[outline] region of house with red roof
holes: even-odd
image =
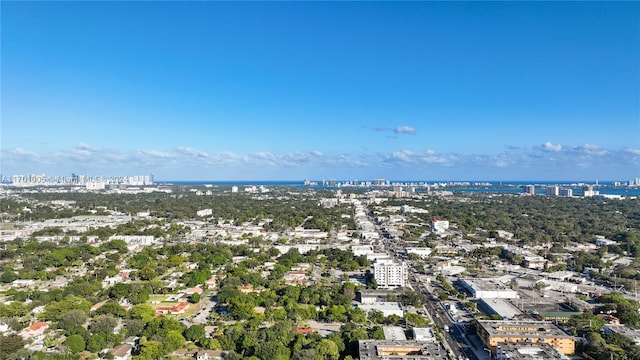
[[[213,277],[212,277],[205,282],[205,285],[209,288],[215,288],[217,284],[217,280],[215,276]]]
[[[46,331],[49,327],[49,324],[46,322],[36,322],[25,329],[24,328],[20,334],[24,339],[25,339],[42,337]]]
[[[189,306],[190,304],[187,302],[179,302],[179,303],[173,306],[160,306],[156,308],[156,313],[159,315],[167,314],[178,315],[183,314]]]
[[[203,289],[199,287],[195,287],[193,288],[192,288],[185,290],[185,294],[190,295],[192,295],[196,293],[200,295],[203,293]]]

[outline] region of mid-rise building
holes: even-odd
[[[408,280],[408,268],[404,262],[398,263],[387,261],[376,261],[374,264],[374,275],[378,288],[385,288],[406,287]]]
[[[486,348],[490,350],[493,355],[496,355],[498,347],[501,343],[514,343],[518,344],[539,343],[546,343],[565,355],[571,355],[575,353],[575,338],[565,333],[551,322],[523,320],[524,321],[507,321],[479,320],[477,328],[478,335]]]
[[[586,185],[582,187],[583,198],[584,197],[591,197],[599,195],[599,191],[593,189],[593,186],[589,185]]]
[[[555,186],[551,186],[547,187],[546,191],[546,195],[551,196],[558,196],[559,194],[559,187],[554,185]]]
[[[524,193],[528,195],[535,195],[535,186],[533,185],[526,185],[524,188]]]
[[[570,188],[563,188],[559,190],[559,196],[568,197],[572,197],[573,195],[573,190]]]

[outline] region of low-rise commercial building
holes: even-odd
[[[379,302],[371,304],[361,304],[357,306],[367,313],[372,310],[376,310],[382,312],[385,317],[392,315],[396,315],[403,319],[404,315],[403,309],[400,303],[396,302]]]
[[[493,299],[497,298],[508,299],[514,299],[518,297],[517,292],[496,279],[460,279],[460,283],[472,296],[476,298]]]
[[[512,319],[518,316],[522,315],[522,312],[512,304],[502,299],[479,299],[478,306],[481,311],[488,315],[494,314],[500,316],[501,319]]]
[[[401,341],[383,340],[359,340],[359,359],[362,360],[423,360],[449,360],[450,358],[446,350],[440,342]]]
[[[431,342],[435,342],[436,340],[434,333],[432,328],[420,328],[414,327],[413,330],[413,338],[417,341]]]
[[[567,355],[571,355],[575,353],[575,338],[565,333],[551,322],[535,321],[504,321],[478,320],[478,336],[486,347],[495,355],[497,351],[498,344],[503,343],[546,343],[553,347],[563,354]]]
[[[399,326],[386,326],[382,327],[385,339],[386,340],[391,340],[406,341],[407,339],[403,328]]]
[[[542,343],[532,344],[534,343],[524,344],[500,343],[497,348],[496,359],[499,360],[537,360],[541,359],[550,360],[568,360],[569,358],[548,344]]]

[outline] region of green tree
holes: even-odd
[[[367,320],[367,315],[365,311],[359,308],[354,308],[349,311],[349,319],[354,322],[362,324],[366,322]]]
[[[0,359],[6,359],[12,354],[24,348],[25,343],[23,339],[18,335],[9,335],[0,337]]]
[[[140,351],[139,355],[133,357],[134,360],[150,360],[159,359],[163,357],[164,353],[164,348],[162,343],[157,341],[150,340],[146,340],[143,342],[141,341]]]
[[[152,319],[146,326],[143,332],[143,335],[148,338],[159,339],[164,339],[170,331],[176,331],[181,334],[185,328],[183,326],[177,319],[168,317],[162,316]]]
[[[71,335],[65,339],[64,343],[73,354],[76,354],[81,352],[85,350],[86,345],[85,341],[83,337],[79,335]]]
[[[345,307],[342,305],[333,305],[328,307],[326,307],[324,312],[324,316],[327,320],[337,322],[344,322],[347,320],[346,311]]]
[[[135,305],[142,304],[149,300],[149,293],[148,289],[145,288],[138,284],[129,295],[128,298],[131,303]]]
[[[327,339],[323,339],[312,346],[316,352],[316,359],[321,360],[338,360],[340,354],[337,345],[332,341]]]
[[[132,291],[132,285],[130,284],[121,283],[117,283],[110,288],[108,293],[110,298],[115,299],[122,299],[129,296],[129,295]]]
[[[118,319],[111,315],[100,315],[92,320],[89,327],[92,333],[97,334],[101,333],[107,335],[112,334],[114,330],[118,324]]]
[[[102,334],[97,334],[92,336],[88,338],[86,346],[86,349],[92,352],[96,353],[102,350],[103,349],[107,348],[107,342],[105,334],[100,333]]]
[[[200,294],[196,293],[192,294],[189,301],[194,304],[197,304],[200,300]]]
[[[273,341],[275,342],[261,342],[256,345],[255,350],[255,355],[259,358],[263,360],[288,360],[290,357],[290,352],[289,348],[282,343]]]
[[[240,295],[242,296],[235,297],[228,300],[228,310],[231,315],[238,319],[249,319],[256,315],[254,311],[255,304],[252,297],[244,295]]]
[[[178,331],[169,331],[165,338],[164,344],[165,352],[171,353],[183,346],[186,342],[186,340],[182,334]]]
[[[384,323],[385,318],[383,312],[378,310],[373,309],[369,311],[368,316],[369,321],[370,321],[375,324],[380,324]]]
[[[39,314],[40,319],[47,321],[57,321],[61,320],[64,315],[70,311],[75,309],[77,310],[81,310],[88,314],[92,304],[84,298],[72,295],[69,295],[61,301],[56,301],[52,302],[45,306],[45,308],[43,312]]]
[[[156,314],[155,310],[152,306],[145,304],[141,304],[132,307],[130,311],[130,316],[134,319],[140,319],[145,324],[146,324],[153,320]]]
[[[129,336],[139,336],[141,335],[144,328],[144,323],[139,319],[127,319],[124,324],[126,331],[126,335]]]
[[[5,283],[10,283],[18,279],[18,275],[14,272],[10,270],[5,270],[0,276],[0,282]]]
[[[64,314],[58,323],[58,328],[65,330],[68,330],[75,326],[81,326],[87,321],[88,317],[86,313],[82,310],[74,309]]]
[[[196,342],[203,342],[201,341],[205,339],[206,334],[204,325],[196,324],[198,325],[193,325],[185,330],[183,334],[186,340]]]
[[[116,301],[110,300],[105,303],[94,312],[94,316],[97,315],[104,315],[109,314],[117,317],[124,318],[128,316],[127,311],[120,305]]]
[[[21,317],[27,315],[29,312],[29,307],[22,302],[18,301],[13,301],[8,304],[0,304],[0,317],[6,318],[15,317]]]
[[[311,348],[307,348],[305,349],[301,349],[293,352],[291,359],[292,360],[303,360],[316,359],[316,353],[315,349]]]
[[[384,340],[385,339],[384,332],[380,326],[374,326],[371,330],[369,336],[372,339]]]

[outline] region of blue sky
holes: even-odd
[[[640,2],[94,2],[1,2],[1,175],[32,173],[110,175],[152,174],[163,180],[299,180],[303,179],[482,180],[627,180],[640,174]]]

